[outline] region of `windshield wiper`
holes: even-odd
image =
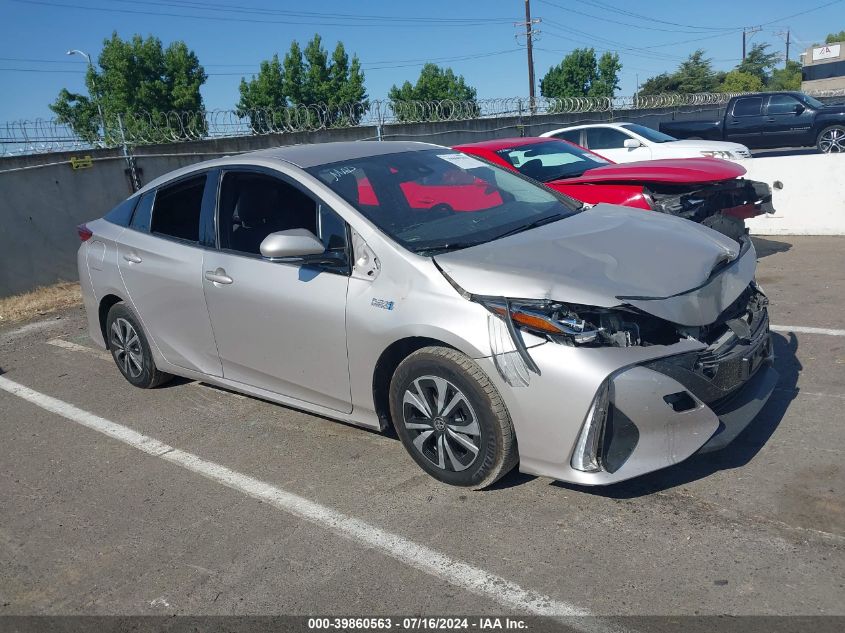
[[[503,238],[551,223],[569,216],[569,214],[555,213],[555,214],[538,219],[510,230],[493,238],[494,240]]]

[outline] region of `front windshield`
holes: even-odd
[[[629,130],[654,143],[662,143],[675,141],[679,140],[676,138],[653,129],[637,124],[633,124],[625,123],[620,126]]]
[[[577,203],[515,174],[472,157],[446,148],[395,153],[353,159],[309,168],[308,172],[319,179],[398,243],[415,253],[426,255],[463,248],[494,240],[500,237],[572,215],[579,210]]]
[[[610,164],[607,160],[582,148],[560,140],[551,139],[546,141],[499,150],[497,153],[516,168],[522,174],[539,181],[546,182],[580,176],[588,170]]]
[[[815,109],[821,108],[825,107],[824,103],[823,103],[816,99],[808,95],[802,93],[801,97],[802,96],[806,104]]]

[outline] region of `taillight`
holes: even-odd
[[[93,232],[88,228],[86,224],[81,224],[77,226],[77,231],[81,241],[84,242],[88,241],[93,235]]]

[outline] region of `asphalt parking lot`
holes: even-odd
[[[38,403],[0,389],[0,614],[507,614],[521,611],[620,615],[691,614],[845,615],[845,258],[845,237],[783,237],[757,239],[760,282],[770,298],[780,385],[758,419],[724,452],[694,457],[674,468],[609,488],[589,489],[512,473],[487,492],[473,492],[438,484],[414,464],[396,439],[243,396],[181,380],[150,392],[132,388],[87,338],[81,308],[0,332],[2,377],[40,394]],[[167,449],[143,451],[123,427],[167,444]],[[92,415],[86,427],[78,410]]]

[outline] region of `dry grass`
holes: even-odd
[[[50,286],[40,287],[32,291],[0,299],[0,326],[27,320],[65,308],[81,304],[81,291],[78,283],[62,282]]]

